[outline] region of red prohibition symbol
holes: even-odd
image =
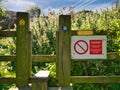
[[[74,50],[77,54],[85,54],[88,51],[88,45],[87,42],[83,40],[79,40],[77,42],[75,42],[75,44],[74,44]],[[80,51],[79,49],[81,49]],[[78,48],[80,48],[78,49]],[[83,45],[84,45],[84,46]],[[78,48],[77,47],[78,47]]]

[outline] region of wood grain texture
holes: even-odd
[[[54,62],[58,60],[56,55],[33,55],[31,57],[32,58],[32,62]],[[120,61],[120,53],[119,52],[109,52],[109,53],[107,53],[107,59],[105,59],[106,61]],[[0,56],[0,61],[16,61],[16,56]],[[90,59],[89,60],[82,60],[82,59],[74,60],[74,59],[72,59],[73,61],[79,61],[79,60],[82,60],[82,61],[89,61]],[[96,61],[91,59],[92,61]],[[99,60],[102,60],[102,59],[99,59]],[[104,60],[104,59],[103,59]]]
[[[15,84],[15,80],[17,79],[13,78],[2,78],[4,77],[0,78],[0,84]]]
[[[74,83],[120,83],[120,76],[71,76],[71,82]]]
[[[35,62],[55,62],[56,58],[56,56],[54,55],[33,55],[32,57],[32,61]]]
[[[39,71],[36,75],[35,73],[35,77],[34,75],[33,78],[31,82],[32,82],[32,90],[48,90],[47,87],[48,89],[47,83],[50,73],[50,71]]]
[[[71,59],[70,56],[71,58],[70,54],[71,56],[70,51],[70,46],[71,38],[70,40],[71,34],[71,16],[69,15],[60,15],[59,18],[59,36],[58,34],[59,38],[58,45],[57,50],[58,48],[58,53],[59,55],[57,57],[58,60],[56,60],[57,72],[57,74],[59,86],[69,86],[70,82],[70,69],[71,65],[70,67],[71,62],[70,64]],[[62,28],[63,26],[67,26],[67,31],[63,31]]]
[[[16,37],[16,31],[0,31],[0,37]]]
[[[16,60],[16,56],[0,56],[0,61],[11,61],[12,62]]]
[[[29,79],[32,75],[31,76],[32,71],[32,34],[30,30],[28,33],[28,69]]]
[[[28,46],[29,42],[28,39],[29,23],[29,17],[28,13],[25,13],[17,12],[17,36],[16,51],[16,83],[17,87],[23,88],[21,87],[27,87],[29,80],[28,82],[29,74],[29,64],[28,66],[29,62],[29,57],[28,59],[29,55],[29,44]],[[20,20],[24,20],[25,25],[21,25],[20,23]]]

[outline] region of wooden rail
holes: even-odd
[[[71,76],[71,82],[74,83],[120,83],[120,76]]]
[[[90,61],[90,60],[94,61],[98,60],[96,61],[100,60],[111,61],[120,61],[120,52],[109,52],[111,53],[107,53],[107,59],[95,59],[97,60],[91,59],[72,59],[72,61]]]
[[[0,56],[0,61],[15,61],[16,60],[16,56]]]
[[[32,57],[32,61],[35,62],[55,62],[56,58],[56,56],[54,54],[53,56],[49,55],[41,55],[43,56],[39,55],[40,56],[33,55]]]
[[[16,37],[16,31],[0,31],[0,37]],[[94,31],[95,35],[101,35],[106,35],[108,33],[104,31],[105,32],[102,32],[102,34],[101,33],[101,32],[100,32]],[[74,36],[72,35],[77,35],[77,31],[79,30],[73,30],[75,31],[71,31],[71,35]]]
[[[71,83],[120,83],[120,76],[71,76],[70,79],[71,79]],[[15,82],[16,78],[5,78],[1,77],[0,80],[0,84],[15,84]],[[29,78],[29,83],[33,82],[39,79],[33,78]]]
[[[16,37],[16,31],[0,31],[0,37]]]
[[[32,55],[32,62],[55,62],[56,60],[56,55]],[[120,52],[111,52],[107,54],[107,59],[104,61],[120,61]],[[16,56],[0,56],[0,61],[15,61],[16,60]],[[76,60],[72,59],[74,61],[79,61],[81,60],[80,59]],[[90,60],[83,60],[83,59],[80,61],[89,61]],[[102,60],[102,59],[98,59],[101,60]],[[91,60],[92,60],[92,59],[91,58]],[[105,59],[103,59],[103,60],[104,60]],[[94,61],[94,60],[93,59],[93,61]]]
[[[13,78],[8,78],[0,77],[0,84],[15,84],[15,80],[17,79]]]
[[[53,56],[49,55],[38,55],[40,56],[36,55],[33,55],[32,57],[32,61],[35,62],[55,62],[56,56],[54,54]],[[16,61],[16,56],[0,56],[0,61]]]

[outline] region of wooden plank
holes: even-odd
[[[119,61],[120,59],[120,52],[109,52],[107,55],[107,60],[114,60]]]
[[[108,53],[107,54],[107,59],[97,59],[95,60],[99,60],[112,61],[120,61],[120,52],[110,52]],[[83,59],[85,60],[81,59],[72,59],[72,61],[95,61],[92,59],[85,59],[87,60]]]
[[[73,87],[49,87],[48,90],[73,90]]]
[[[0,61],[11,61],[12,62],[16,60],[16,56],[0,56]]]
[[[0,31],[0,37],[16,37],[16,31]]]
[[[49,55],[32,55],[32,57],[31,57],[33,62],[54,62],[58,60],[59,59],[55,59],[57,58],[56,55],[51,55],[53,56]],[[107,58],[106,61],[120,61],[120,53],[118,52],[110,52],[107,54]],[[16,56],[0,56],[0,61],[15,61],[16,60]],[[74,61],[78,61],[81,59],[77,60],[71,59]],[[82,60],[85,61],[90,61],[88,60]],[[100,58],[99,60],[101,60]],[[93,59],[93,61],[94,61],[94,60]]]
[[[50,72],[51,71],[39,71],[37,74],[36,73],[34,77],[33,75],[32,86],[32,90],[48,90],[47,87],[47,83]]]
[[[71,76],[71,83],[120,83],[120,76]]]
[[[56,55],[51,55],[53,56],[49,55],[32,55],[31,58],[33,62],[55,62],[56,58]],[[16,56],[0,56],[0,61],[15,61],[16,60]],[[29,51],[29,53],[30,53],[30,52]],[[29,58],[29,60],[30,60],[30,59]]]
[[[15,84],[15,80],[17,79],[13,78],[1,78],[0,76],[0,84]]]
[[[32,90],[48,90],[47,83],[47,82],[43,80],[44,81],[34,82],[32,84]]]
[[[32,57],[32,61],[35,62],[55,62],[56,58],[56,56],[54,55],[50,56],[52,55],[33,55]]]
[[[57,47],[59,55],[57,56],[58,58],[59,59],[55,61],[57,61],[56,64],[58,72],[57,73],[59,86],[69,86],[70,84],[70,66],[71,68],[70,63],[71,65],[70,60],[71,62],[70,53],[70,47],[71,37],[70,39],[71,35],[71,16],[69,15],[60,15],[59,18],[59,44],[58,48],[59,47],[58,49]]]
[[[29,57],[28,59],[29,55],[28,57],[29,53],[29,47],[28,43],[29,43],[28,39],[29,23],[29,17],[28,13],[25,13],[17,12],[17,36],[16,51],[16,83],[17,87],[21,88],[23,87],[27,87],[28,85],[29,79],[28,81],[29,75],[29,64],[28,66],[29,62]]]

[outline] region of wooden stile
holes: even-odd
[[[48,88],[47,83],[49,76],[50,72],[48,71],[39,71],[35,76],[31,77],[32,65],[32,61],[35,62],[52,62],[56,61],[56,70],[58,82],[58,84],[60,87],[69,87],[70,83],[120,83],[120,76],[72,76],[70,75],[71,61],[79,61],[77,60],[86,61],[95,61],[91,59],[90,60],[72,59],[71,58],[71,36],[82,35],[83,35],[84,32],[84,35],[93,35],[93,33],[96,35],[105,34],[106,36],[106,32],[101,32],[88,30],[84,31],[71,31],[71,16],[69,15],[60,15],[59,20],[59,31],[56,32],[56,55],[50,56],[52,55],[39,55],[41,56],[33,55],[32,57],[32,36],[30,31],[29,30],[29,17],[28,13],[18,12],[17,15],[17,31],[0,31],[0,38],[3,37],[16,37],[17,39],[16,49],[17,48],[16,54],[17,52],[16,56],[0,56],[0,61],[12,61],[10,62],[16,61],[16,78],[9,78],[1,77],[0,80],[0,84],[16,84],[19,89],[20,90],[47,90]],[[106,61],[120,61],[120,53],[118,52],[107,53],[107,57]],[[27,84],[32,83],[32,87],[27,86],[29,85]],[[63,90],[65,89],[61,88],[61,90],[63,89]]]

